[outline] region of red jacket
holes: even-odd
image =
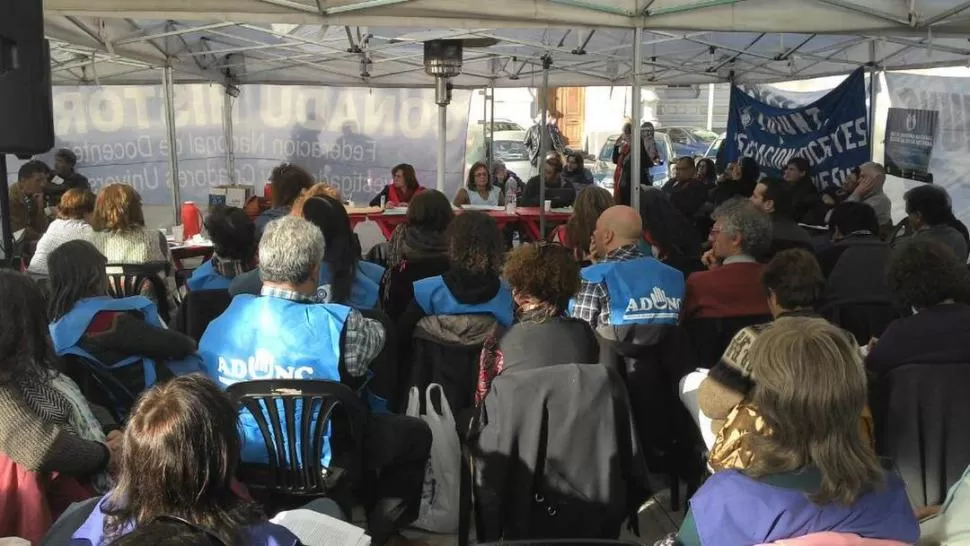
[[[764,265],[754,262],[726,264],[713,270],[693,273],[687,279],[685,300],[682,315],[682,320],[693,318],[708,318],[762,315],[770,314],[767,304],[767,296],[761,280]]]

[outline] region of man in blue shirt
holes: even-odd
[[[361,378],[369,374],[369,366],[385,345],[385,330],[379,321],[364,318],[360,312],[340,304],[316,303],[317,285],[325,248],[324,238],[319,228],[300,217],[286,216],[267,224],[259,245],[260,273],[263,283],[260,296],[242,294],[235,297],[227,310],[210,324],[200,342],[199,352],[211,377],[224,387],[240,381],[294,379],[341,381],[341,377]],[[376,544],[383,544],[394,537],[399,528],[412,522],[417,516],[431,442],[430,428],[420,419],[388,414],[371,414],[364,432],[363,461],[365,470],[378,476],[368,517],[368,531]],[[248,462],[266,461],[268,456],[261,432],[250,414],[239,415],[243,439],[242,460]],[[329,441],[320,457],[325,465],[330,462]]]

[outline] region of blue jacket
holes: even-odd
[[[80,347],[79,343],[90,325],[96,314],[103,311],[138,311],[142,313],[146,322],[158,328],[163,328],[155,303],[141,295],[117,299],[106,297],[87,298],[78,301],[68,313],[48,326],[56,354],[60,356],[74,355],[102,365],[107,369],[116,369],[140,363],[144,366],[145,383],[144,388],[150,387],[157,381],[157,362],[139,355],[133,355],[110,366],[106,366]],[[202,371],[202,363],[196,355],[184,359],[164,362],[165,366],[175,375],[181,375]]]
[[[186,282],[190,291],[215,290],[227,290],[233,280],[218,273],[214,268],[211,259],[194,270],[192,274]]]
[[[199,349],[209,376],[224,388],[236,382],[258,380],[285,379],[305,379],[339,381],[340,344],[342,332],[351,308],[335,304],[309,304],[268,296],[239,295],[234,298],[226,311],[209,325],[200,342]],[[246,409],[240,415],[241,433],[243,437],[242,460],[248,462],[266,462],[268,458],[262,435],[253,417]],[[321,456],[324,464],[329,464],[329,443]],[[297,423],[303,410],[297,408]]]
[[[591,283],[605,283],[611,307],[610,312],[610,326],[634,325],[677,325],[685,294],[685,281],[681,272],[653,258],[639,258],[634,260],[596,263],[583,269],[581,273],[582,279]],[[572,300],[569,307],[575,304]]]
[[[445,284],[443,277],[439,276],[422,279],[413,283],[415,301],[427,316],[441,315],[490,314],[504,327],[510,327],[514,320],[514,305],[510,288],[503,282],[495,296],[487,302],[478,304],[465,304],[458,301]]]
[[[386,269],[379,265],[364,261],[359,261],[356,268],[348,305],[356,309],[373,309],[377,307],[379,299],[379,286]],[[329,294],[329,286],[332,281],[332,273],[328,265],[324,262],[320,273],[318,293],[322,290]]]
[[[802,490],[781,487],[750,478],[734,469],[713,474],[690,500],[690,507],[701,543],[723,546],[735,546],[772,543],[781,540],[824,531],[856,534],[865,538],[887,539],[914,545],[919,537],[919,528],[900,477],[886,472],[886,487],[864,494],[851,507],[835,503],[821,506],[814,504]]]

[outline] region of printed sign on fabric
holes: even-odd
[[[832,91],[816,101],[803,107],[789,109],[772,106],[753,98],[737,87],[732,88],[731,101],[725,143],[725,160],[736,161],[742,157],[754,157],[767,177],[780,177],[786,165],[792,158],[803,157],[809,161],[816,185],[821,188],[842,184],[851,169],[870,160],[870,138],[864,74],[860,68]]]

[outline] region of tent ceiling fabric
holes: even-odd
[[[882,70],[965,64],[970,58],[970,0],[488,0],[45,0],[47,36],[51,39],[54,84],[158,84],[161,78],[157,68],[171,63],[179,82],[216,82],[249,83],[267,83],[375,87],[428,87],[433,82],[423,71],[421,41],[439,38],[495,38],[498,42],[486,48],[465,48],[463,74],[453,81],[457,87],[532,87],[540,85],[542,56],[551,57],[550,86],[628,85],[632,75],[634,26],[643,25],[643,84],[687,85],[727,81],[733,76],[739,83],[764,83],[840,74],[874,61]]]

